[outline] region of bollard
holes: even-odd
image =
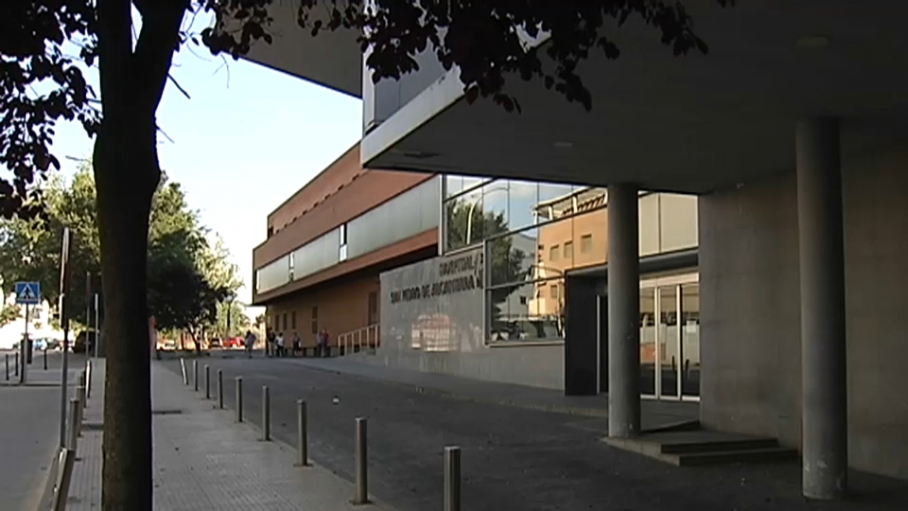
[[[235,393],[236,415],[236,422],[243,422],[243,411],[242,388],[242,377],[235,377]]]
[[[87,376],[84,368],[80,373],[79,381],[79,385],[77,391],[81,390],[82,394],[80,396],[79,395],[83,410],[87,407]]]
[[[5,357],[5,379],[8,381],[10,379],[9,368],[9,355],[5,353],[4,359]]]
[[[297,417],[298,429],[297,433],[298,455],[297,466],[308,466],[307,423],[307,403],[303,400],[297,400]]]
[[[211,400],[210,389],[210,368],[207,363],[204,367],[204,373],[205,395],[205,400]]]
[[[48,369],[47,360],[47,348],[45,347],[43,351],[43,366],[44,370],[47,370]]]
[[[79,431],[81,422],[79,416],[79,412],[81,405],[76,397],[70,400],[69,417],[69,443],[68,448],[73,451],[76,451],[80,431]]]
[[[364,504],[368,503],[367,458],[367,419],[363,417],[355,418],[355,461],[356,465],[355,470],[356,475],[355,486],[355,495],[353,500],[353,504]]]
[[[91,387],[92,387],[91,383],[92,377],[91,378],[92,368],[91,361],[87,359],[86,363],[85,376],[86,398],[86,406],[88,401],[91,397]]]
[[[198,366],[198,362],[197,360],[193,360],[193,375],[194,387],[194,391],[198,392],[199,390],[199,381]]]
[[[181,373],[184,385],[188,385],[188,377],[186,368],[185,364],[185,360],[182,356],[180,359],[181,371]]]
[[[217,380],[218,408],[223,410],[224,406],[223,380],[223,373],[221,369],[218,369],[217,374]]]
[[[460,511],[461,507],[461,451],[460,447],[452,446],[447,446],[444,452],[444,511]]]
[[[15,372],[14,374],[17,378],[19,375],[19,354],[18,352],[14,354],[15,358]]]
[[[268,386],[262,386],[262,441],[270,441],[270,392]]]

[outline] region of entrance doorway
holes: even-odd
[[[676,276],[641,280],[640,329],[640,383],[641,393],[644,398],[666,400],[699,400],[700,390],[700,341],[699,288],[697,273]]]

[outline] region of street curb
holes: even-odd
[[[59,467],[59,449],[55,449],[50,465],[47,470],[43,487],[40,491],[39,495],[33,496],[30,501],[38,500],[37,506],[29,505],[25,509],[34,509],[37,511],[45,511],[50,509],[52,503]]]

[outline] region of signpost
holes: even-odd
[[[31,342],[29,338],[28,329],[30,318],[30,306],[40,304],[40,284],[37,282],[15,282],[16,304],[25,306],[25,322],[23,339],[20,343],[20,353],[21,369],[19,373],[19,384],[25,384],[27,380],[27,366],[31,359],[30,354]]]

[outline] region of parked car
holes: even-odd
[[[223,340],[221,344],[223,348],[227,349],[230,348],[243,348],[243,339],[240,337],[232,337]]]
[[[211,338],[208,343],[208,347],[211,348],[217,348],[221,347],[221,339],[219,338]]]

